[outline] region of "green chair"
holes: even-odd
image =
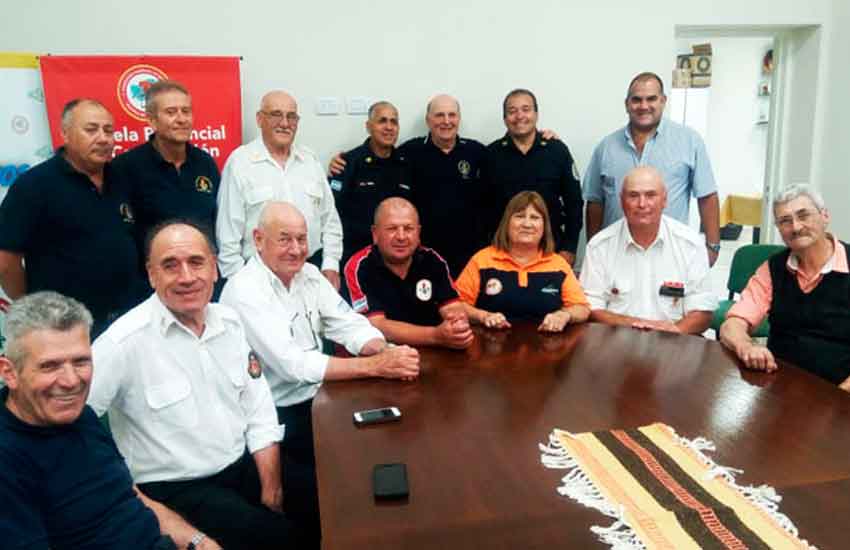
[[[780,245],[764,245],[752,244],[740,247],[734,254],[727,283],[727,288],[729,292],[728,299],[720,301],[712,319],[711,328],[715,331],[715,335],[719,338],[719,329],[726,317],[727,311],[735,302],[735,294],[740,294],[746,286],[750,278],[761,264],[774,254],[786,248]],[[755,337],[767,337],[769,332],[769,325],[766,318],[761,324],[751,335]]]

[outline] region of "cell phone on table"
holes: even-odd
[[[408,497],[409,493],[406,465],[402,463],[396,463],[392,464],[379,464],[374,466],[373,473],[373,495],[376,500],[391,500],[404,499]]]
[[[401,418],[401,411],[396,407],[387,407],[383,408],[353,412],[353,420],[355,425],[360,426],[396,421]]]

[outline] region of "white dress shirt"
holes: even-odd
[[[676,322],[690,311],[713,311],[717,305],[717,297],[712,293],[707,254],[704,239],[689,227],[664,215],[655,241],[645,249],[633,240],[624,217],[595,235],[588,244],[580,276],[580,280],[592,310],[604,309],[613,313],[646,319]],[[684,298],[660,295],[661,286],[668,283],[681,284],[684,288]]]
[[[283,435],[265,376],[253,378],[248,371],[250,349],[237,313],[225,306],[214,304],[207,305],[205,330],[199,338],[175,318],[154,293],[150,298],[118,319],[93,344],[94,371],[88,403],[99,416],[108,411],[112,433],[136,483],[195,479],[214,475],[241,457],[246,447],[253,453],[281,440]]]
[[[324,377],[330,357],[322,353],[321,344],[322,336],[343,345],[350,353],[357,355],[368,340],[385,338],[365,317],[353,311],[316,267],[307,262],[293,278],[288,289],[272,271],[264,264],[259,256],[255,256],[235,275],[228,280],[221,295],[221,302],[235,309],[242,318],[249,343],[259,356],[277,406],[288,406],[306,401],[315,395]]]
[[[324,171],[314,154],[307,149],[293,144],[288,159],[283,167],[274,160],[260,137],[252,141],[234,150],[225,164],[218,196],[218,209],[216,225],[216,235],[220,249],[218,259],[222,275],[228,278],[236,273],[255,252],[252,233],[257,224],[262,209],[266,202],[274,200],[290,202],[296,206],[305,218],[308,229],[308,248],[310,256],[320,249],[323,250],[322,270],[338,270],[342,252],[342,227]]]

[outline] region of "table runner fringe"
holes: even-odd
[[[562,479],[562,484],[556,491],[563,496],[567,496],[586,506],[597,510],[616,521],[607,527],[591,526],[590,530],[604,543],[609,545],[612,550],[645,550],[645,546],[626,519],[622,507],[617,507],[601,494],[593,482],[584,472],[579,464],[562,445],[555,431],[550,434],[548,444],[539,444],[542,464],[548,468],[570,470]],[[719,465],[704,452],[717,450],[715,444],[706,438],[700,437],[689,439],[678,435],[673,428],[669,427],[676,441],[691,450],[709,469],[706,478],[722,477],[730,486],[771,517],[787,532],[801,542],[804,548],[811,550],[818,550],[815,546],[800,538],[798,530],[789,517],[778,510],[779,504],[782,498],[773,487],[764,484],[757,487],[750,485],[741,487],[735,480],[735,476],[744,470]]]
[[[585,506],[596,510],[613,519],[613,523],[607,527],[597,526],[591,526],[590,531],[597,535],[600,541],[610,546],[612,550],[645,550],[646,548],[638,536],[625,519],[623,509],[614,505],[602,494],[576,461],[563,446],[554,431],[549,437],[549,444],[539,444],[542,464],[548,468],[555,469],[569,470],[562,480],[562,485],[557,488],[557,492],[562,496],[566,496]]]

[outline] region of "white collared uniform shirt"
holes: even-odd
[[[706,246],[702,237],[687,226],[665,215],[662,218],[657,239],[645,249],[634,241],[624,218],[607,227],[592,238],[588,244],[579,280],[593,310],[602,309],[618,314],[653,320],[679,321],[689,311],[713,311],[717,305],[717,297],[712,293]],[[660,295],[661,286],[667,283],[682,284],[684,288],[684,297]]]
[[[383,335],[363,316],[353,311],[316,267],[308,263],[294,276],[288,289],[272,271],[264,264],[259,256],[255,256],[234,276],[229,279],[221,295],[221,302],[235,309],[242,318],[249,343],[260,357],[276,406],[288,406],[306,401],[315,395],[324,377],[330,357],[322,353],[320,338],[324,337],[344,346],[350,353],[357,355],[366,343],[375,338],[384,339]]]
[[[238,314],[226,306],[211,304],[207,305],[205,330],[199,338],[178,321],[155,294],[115,321],[93,344],[94,371],[88,403],[99,416],[108,411],[111,431],[136,483],[204,478],[219,472],[242,456],[246,447],[252,453],[280,441],[283,437],[267,382],[262,375],[254,379],[248,371],[250,350]]]
[[[339,264],[342,254],[342,226],[324,171],[314,154],[307,149],[293,144],[288,158],[283,168],[272,158],[260,136],[249,143],[241,146],[232,152],[224,167],[218,199],[218,210],[216,224],[216,235],[220,249],[218,259],[222,275],[228,278],[236,273],[255,252],[252,232],[257,225],[262,208],[269,201],[285,201],[294,204],[305,218],[308,230],[308,253],[312,255],[321,248],[323,252],[322,269],[339,271]]]

